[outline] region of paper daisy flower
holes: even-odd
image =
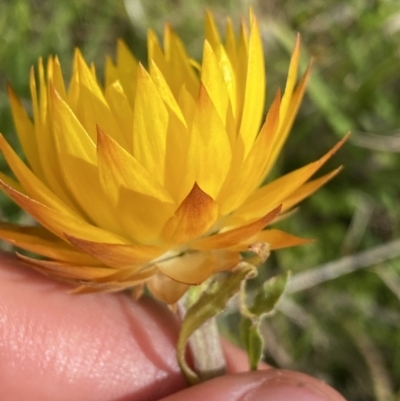
[[[263,184],[282,149],[302,99],[310,70],[297,82],[300,44],[298,38],[290,63],[287,81],[283,96],[277,93],[264,121],[263,117],[266,82],[263,50],[258,24],[251,12],[249,30],[243,23],[237,36],[228,20],[225,42],[221,40],[211,15],[207,16],[202,62],[198,64],[188,56],[181,41],[168,25],[165,30],[163,47],[151,30],[148,36],[148,68],[137,62],[122,41],[118,43],[116,61],[107,60],[104,86],[98,81],[94,67],[87,65],[78,49],[74,55],[72,79],[66,89],[58,57],[50,57],[45,68],[40,59],[36,77],[32,68],[30,79],[33,119],[29,117],[11,87],[8,91],[17,133],[27,160],[26,165],[2,136],[0,140],[0,148],[15,178],[0,174],[0,184],[5,193],[38,222],[37,226],[25,227],[3,222],[0,226],[0,238],[43,257],[39,259],[20,256],[46,274],[78,284],[78,291],[111,291],[146,285],[155,296],[168,303],[175,303],[189,287],[203,282],[216,272],[232,270],[241,259],[241,253],[257,242],[268,243],[271,250],[301,244],[305,240],[266,226],[312,193],[336,174],[338,169],[318,179],[310,179],[339,147],[341,142],[320,159],[267,184]]]

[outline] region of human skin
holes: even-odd
[[[12,255],[0,252],[0,385],[2,401],[36,400],[47,401],[128,401],[132,400],[195,401],[259,401],[345,401],[338,393],[320,381],[301,373],[271,369],[265,366],[259,372],[247,372],[246,358],[242,352],[230,344],[224,344],[229,374],[188,389],[176,362],[175,346],[180,323],[166,307],[147,298],[134,302],[127,294],[101,294],[71,295],[67,285],[49,279],[26,266]]]

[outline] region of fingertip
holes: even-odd
[[[186,400],[197,401],[269,401],[345,401],[343,397],[328,385],[316,379],[302,373],[282,370],[269,369],[262,371],[242,373],[225,376],[212,380],[182,391],[176,394],[163,399],[162,401],[182,401]]]

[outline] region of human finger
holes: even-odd
[[[162,399],[161,401],[234,401],[345,401],[343,397],[333,389],[324,383],[307,375],[298,372],[270,369],[260,371],[241,373],[223,376],[184,390]]]

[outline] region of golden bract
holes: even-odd
[[[29,165],[25,165],[2,136],[0,147],[17,181],[1,174],[0,183],[5,192],[41,224],[36,227],[23,227],[1,222],[0,237],[22,248],[46,257],[47,261],[24,258],[47,273],[79,284],[79,290],[119,290],[145,282],[154,295],[169,303],[175,302],[190,285],[201,283],[217,271],[232,269],[240,259],[240,253],[256,242],[266,242],[274,249],[300,244],[307,241],[274,229],[262,231],[266,225],[313,192],[336,174],[338,170],[314,180],[309,179],[335,151],[339,144],[319,160],[261,187],[263,181],[273,165],[285,141],[303,96],[309,68],[296,87],[300,43],[298,38],[292,57],[284,95],[277,94],[263,123],[265,84],[264,58],[258,24],[250,12],[250,32],[243,23],[237,38],[228,20],[225,44],[221,40],[211,15],[207,14],[206,35],[201,66],[188,57],[182,43],[169,26],[165,29],[163,49],[152,32],[148,34],[149,70],[138,63],[123,43],[118,43],[116,64],[107,59],[105,88],[98,83],[94,68],[87,65],[79,51],[75,53],[72,78],[67,91],[57,57],[49,57],[46,72],[40,60],[37,81],[32,70],[30,82],[33,110],[33,123],[10,87],[9,94],[17,132]]]

